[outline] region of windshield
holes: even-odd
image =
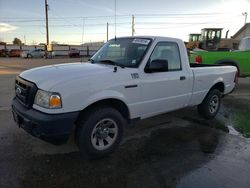
[[[92,63],[103,63],[122,66],[123,67],[138,67],[146,51],[149,47],[151,42],[151,39],[141,38],[120,38],[116,39],[113,39],[107,42],[91,59]]]
[[[250,38],[243,38],[240,43],[239,48],[240,51],[246,51],[250,50]]]

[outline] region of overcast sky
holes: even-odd
[[[250,0],[191,0],[187,1],[181,0],[177,1],[165,0],[156,0],[152,1],[146,0],[117,0],[117,36],[131,36],[131,23],[132,15],[135,15],[135,35],[157,35],[175,37],[187,40],[189,33],[199,33],[202,28],[209,27],[217,27],[224,28],[223,36],[227,30],[230,30],[229,35],[232,35],[244,25],[244,17],[241,12],[248,12],[250,15]],[[114,22],[114,18],[115,0],[48,0],[49,8],[49,25],[50,41],[56,41],[60,43],[64,43],[79,44],[83,42],[106,40],[106,23],[109,22],[109,38],[115,37]],[[44,0],[0,0],[0,40],[7,42],[12,42],[13,38],[17,37],[29,44],[34,43],[41,43],[46,41],[44,17],[45,19]]]

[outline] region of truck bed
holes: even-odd
[[[192,68],[203,67],[214,67],[225,66],[227,65],[217,64],[202,64],[194,63],[190,63],[190,67]]]
[[[236,68],[232,66],[223,65],[211,64],[201,64],[191,63],[190,66],[193,73],[194,80],[193,89],[193,95],[190,104],[193,104],[198,105],[205,97],[209,90],[214,84],[215,81],[223,83],[224,90],[223,94],[227,94],[231,92],[234,87],[234,83]]]

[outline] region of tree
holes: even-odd
[[[6,45],[6,43],[1,41],[0,40],[0,45]]]
[[[13,43],[15,45],[21,45],[22,43],[22,41],[18,38],[14,38]]]

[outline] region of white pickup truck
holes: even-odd
[[[26,71],[17,76],[15,83],[16,94],[12,102],[13,116],[18,125],[34,136],[55,144],[64,143],[73,133],[82,153],[89,157],[102,157],[110,154],[117,148],[122,138],[124,125],[128,124],[133,120],[143,119],[189,106],[198,106],[198,112],[205,118],[209,119],[215,117],[220,107],[221,97],[233,91],[235,84],[236,68],[232,66],[190,64],[185,46],[182,40],[163,37],[126,37],[109,40],[87,63],[75,63],[55,65],[36,68]]]

